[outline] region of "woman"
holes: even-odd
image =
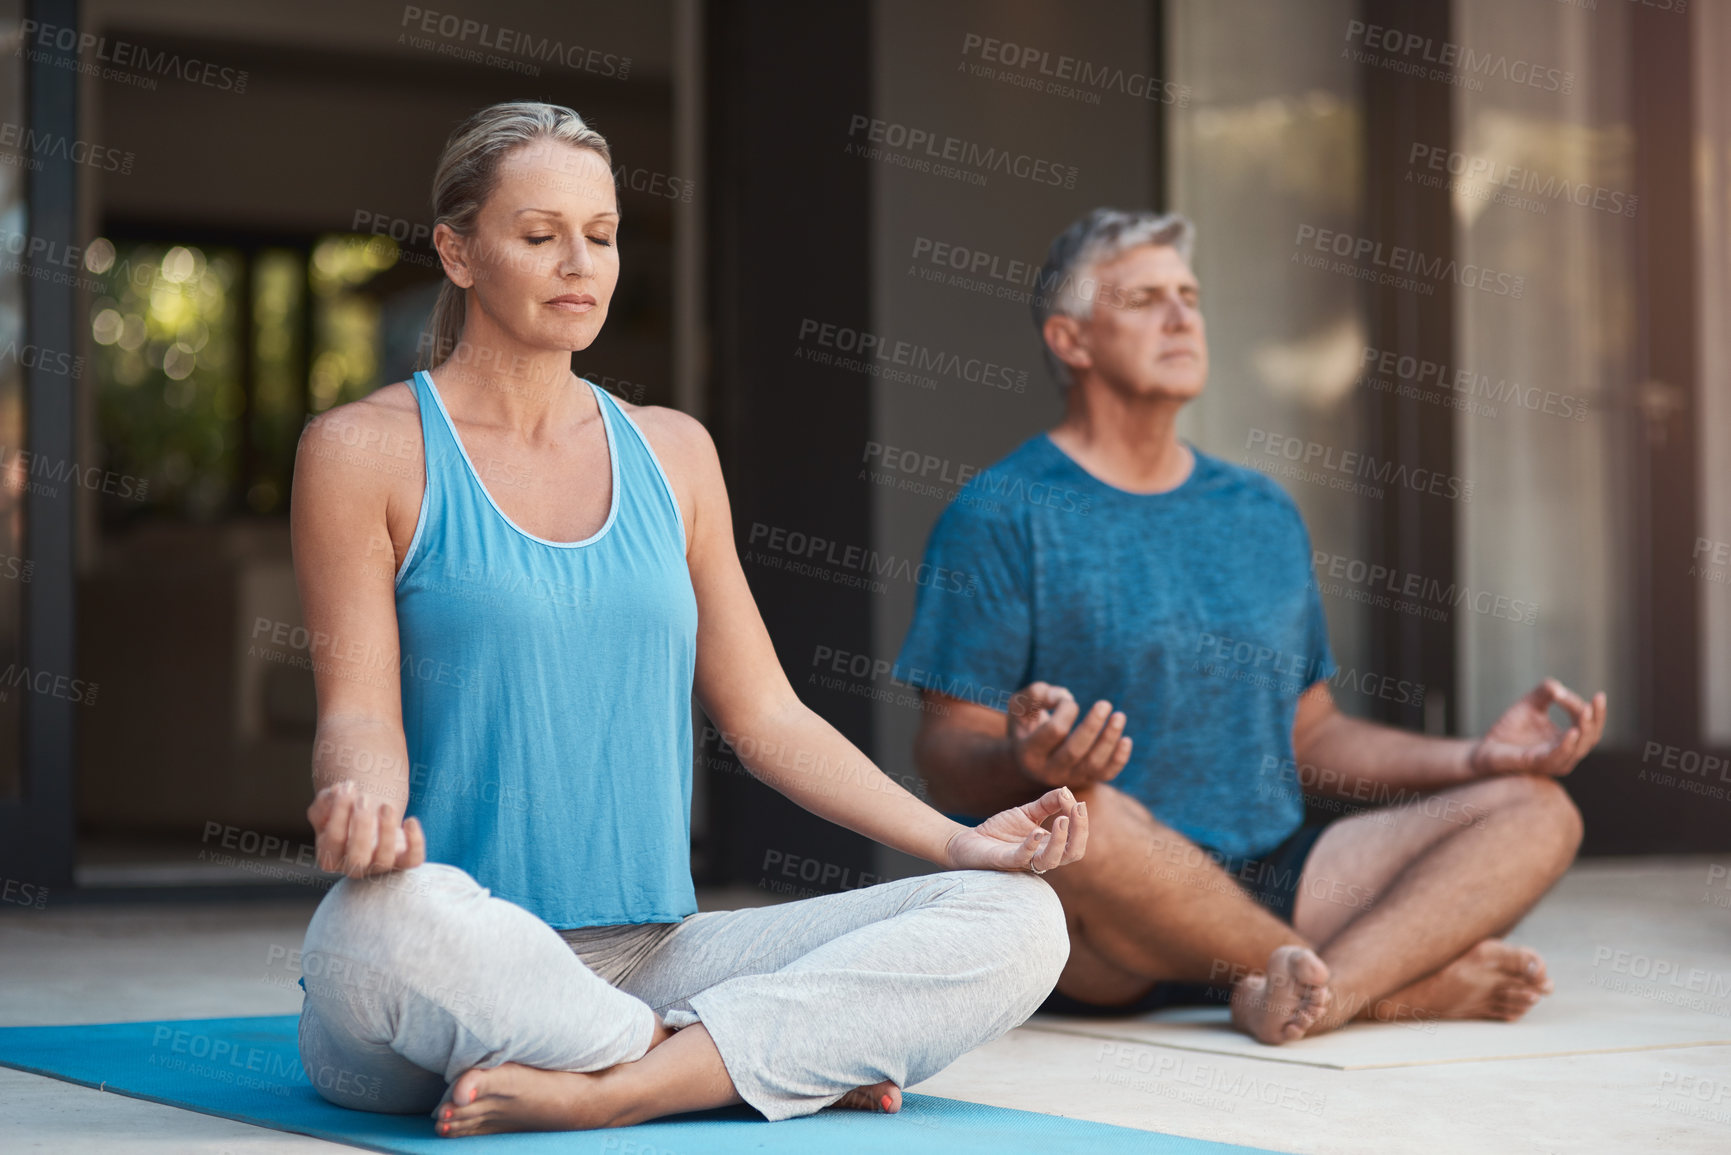
[[[321,416],[308,427],[297,458],[292,523],[297,579],[315,650],[319,714],[311,817],[322,866],[345,873],[314,914],[303,953],[302,1059],[310,1079],[331,1102],[390,1113],[433,1110],[440,1134],[611,1126],[744,1101],[775,1121],[839,1104],[895,1111],[901,1090],[1025,1020],[1055,983],[1069,950],[1060,904],[1039,873],[1082,857],[1087,813],[1065,789],[970,828],[942,816],[894,783],[795,696],[776,658],[737,559],[724,481],[705,427],[677,410],[626,405],[570,373],[570,354],[596,339],[617,280],[619,219],[607,143],[566,107],[511,102],[482,110],[452,134],[434,177],[435,242],[447,273],[422,358],[432,369]],[[752,772],[816,814],[945,868],[942,872],[772,907],[698,914],[688,866],[692,689]]]

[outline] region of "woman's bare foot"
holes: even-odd
[[[608,1072],[580,1073],[545,1070],[509,1062],[493,1068],[473,1068],[458,1076],[435,1111],[436,1129],[442,1137],[507,1131],[588,1129],[611,1126],[618,1112],[599,1079]],[[657,1016],[647,1051],[652,1051],[676,1032]]]
[[[434,1113],[438,1135],[451,1137],[517,1131],[586,1130],[629,1124],[669,1113],[740,1101],[736,1093],[708,1102],[655,1109],[645,1103],[639,1059],[592,1073],[551,1071],[508,1062],[492,1068],[472,1068],[459,1075]],[[897,1113],[902,1103],[900,1087],[888,1080],[850,1090],[834,1105],[846,1108]],[[651,1052],[675,1033],[659,1022],[651,1041]]]
[[[1366,1007],[1360,1016],[1378,1021],[1396,1021],[1406,1019],[1485,1019],[1514,1022],[1554,990],[1541,957],[1531,949],[1513,946],[1497,939],[1485,939],[1434,974]]]
[[[1231,1002],[1231,1020],[1234,1026],[1266,1044],[1276,1045],[1302,1038],[1324,1013],[1332,999],[1327,965],[1312,950],[1298,945],[1286,945],[1273,950],[1264,973],[1248,975],[1236,985]]]
[[[612,1095],[608,1094],[605,1073],[581,1073],[545,1070],[508,1062],[492,1068],[472,1068],[462,1073],[449,1089],[445,1099],[434,1111],[438,1135],[452,1137],[513,1131],[585,1130],[613,1126],[620,1113]]]
[[[889,1079],[871,1085],[857,1087],[845,1094],[832,1105],[836,1107],[892,1113],[899,1111],[901,1104],[901,1092],[899,1086]]]

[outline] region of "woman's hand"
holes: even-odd
[[[400,810],[388,799],[365,792],[352,780],[345,780],[320,789],[308,810],[308,817],[316,833],[317,863],[322,870],[341,872],[355,878],[418,866],[425,861],[425,839],[417,818],[402,819]]]
[[[1027,869],[1040,873],[1083,857],[1087,836],[1087,815],[1084,803],[1078,802],[1068,788],[1053,789],[1032,802],[997,813],[978,826],[960,830],[951,837],[945,848],[949,867],[1013,871]],[[1050,830],[1043,825],[1050,819]]]

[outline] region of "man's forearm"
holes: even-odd
[[[916,762],[929,787],[934,804],[948,811],[983,817],[1034,800],[1048,789],[1024,774],[1013,762],[1010,740],[1004,735],[994,735],[958,726],[926,726],[914,743]]]
[[[1300,785],[1305,793],[1331,796],[1386,805],[1388,792],[1424,792],[1460,785],[1475,778],[1469,761],[1474,740],[1427,736],[1335,713],[1312,728],[1310,733],[1295,736],[1295,755]]]

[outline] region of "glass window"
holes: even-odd
[[[1457,574],[1468,589],[1537,605],[1531,624],[1488,613],[1457,614],[1464,732],[1479,732],[1548,673],[1587,693],[1604,688],[1611,703],[1605,740],[1626,742],[1638,732],[1633,681],[1634,598],[1628,478],[1634,437],[1629,391],[1638,379],[1636,332],[1634,144],[1629,115],[1626,6],[1511,5],[1493,0],[1455,0],[1453,40],[1558,71],[1558,89],[1493,80],[1455,87],[1453,156],[1461,157],[1452,191],[1458,260],[1524,277],[1520,299],[1483,292],[1457,291],[1456,370],[1469,373],[1469,399],[1480,408],[1455,414],[1460,474],[1473,480],[1477,497],[1459,508]]]
[[[0,357],[0,466],[6,483],[0,485],[0,666],[22,660],[21,633],[23,589],[32,576],[31,562],[24,557],[26,478],[18,468],[19,453],[25,449],[24,358],[16,353],[27,348],[25,328],[25,290],[20,241],[29,234],[26,203],[27,158],[14,143],[0,143],[0,237],[7,242],[0,256],[0,349],[15,353]],[[0,39],[0,122],[20,124],[26,121],[23,94],[24,57],[16,50],[22,4],[0,2],[0,28],[7,29]],[[21,794],[21,693],[0,696],[0,800],[16,798]],[[76,351],[58,351],[74,357]]]
[[[1167,6],[1168,56],[1173,79],[1193,92],[1191,103],[1165,109],[1169,127],[1169,203],[1198,226],[1194,265],[1202,290],[1210,358],[1210,381],[1203,395],[1180,414],[1180,431],[1203,450],[1275,474],[1302,511],[1316,550],[1352,563],[1366,560],[1363,497],[1329,486],[1320,470],[1314,482],[1278,474],[1287,459],[1267,451],[1292,439],[1340,455],[1357,449],[1361,440],[1353,395],[1367,341],[1358,282],[1288,260],[1302,229],[1359,235],[1364,160],[1356,68],[1333,44],[1358,7],[1350,0],[1287,6],[1240,0],[1175,0]],[[1345,583],[1323,597],[1335,658],[1347,670],[1365,670],[1367,616]],[[1362,714],[1352,682],[1343,680],[1333,690],[1344,709]]]
[[[1731,743],[1731,447],[1725,440],[1731,428],[1731,327],[1724,322],[1731,316],[1731,74],[1723,65],[1731,49],[1731,6],[1702,4],[1692,10],[1699,194],[1697,217],[1700,242],[1698,328],[1700,339],[1701,420],[1693,424],[1697,435],[1702,495],[1701,527],[1688,564],[1700,582],[1702,623],[1703,728],[1705,741],[1718,745]]]

